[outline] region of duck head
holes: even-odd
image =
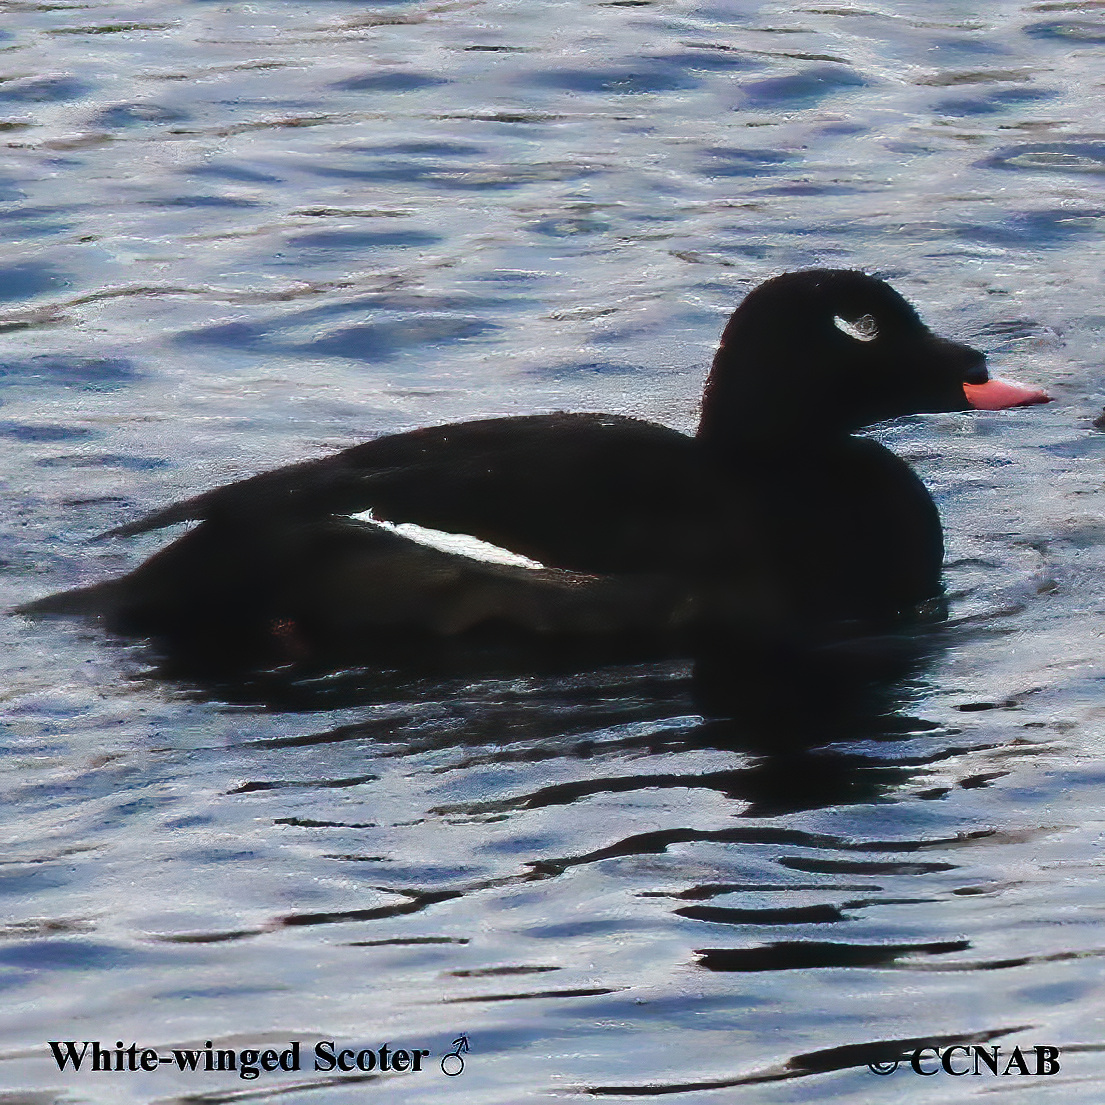
[[[933,334],[911,305],[886,283],[859,271],[819,269],[784,274],[760,285],[747,296],[727,323],[706,385],[698,434],[700,441],[723,448],[799,441],[844,435],[883,420],[907,414],[947,412],[978,408],[991,410],[1049,401],[1046,392],[989,377],[984,353]]]

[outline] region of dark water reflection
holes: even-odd
[[[939,331],[985,348],[998,372],[1048,385],[1058,401],[1046,410],[908,419],[877,431],[925,477],[946,517],[950,619],[944,630],[810,655],[387,655],[374,665],[213,679],[87,626],[2,620],[1,1089],[18,1103],[284,1099],[509,1102],[554,1095],[704,1100],[727,1090],[758,1102],[962,1099],[995,1088],[1092,1103],[1100,1100],[1100,890],[1103,550],[1101,330],[1100,4],[891,0],[862,5],[657,4],[199,3],[151,0],[136,13],[94,0],[75,6],[10,4],[0,34],[0,458],[2,606],[133,568],[158,539],[89,543],[95,534],[195,491],[382,433],[450,419],[560,409],[614,410],[690,427],[713,343],[732,305],[767,275],[808,265],[858,266],[887,276]],[[384,1074],[61,1074],[45,1050],[47,1039],[284,1048],[291,1039],[432,1048],[436,1060],[462,1032],[471,1040],[464,1076]],[[1062,1072],[1047,1079],[890,1077],[867,1070],[917,1045],[1061,1045]]]

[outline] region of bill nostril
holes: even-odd
[[[968,366],[963,378],[965,383],[972,384],[984,384],[989,380],[989,376],[986,366],[986,362],[984,356],[976,362]]]
[[[969,347],[963,346],[963,382],[974,385],[986,383],[989,377],[986,365],[986,355]]]
[[[985,354],[967,345],[937,337],[929,350],[929,355],[935,363],[941,366],[941,371],[954,374],[957,384],[985,384],[989,378],[986,365],[987,358]]]

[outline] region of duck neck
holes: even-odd
[[[755,358],[739,361],[722,343],[715,357],[705,388],[696,439],[709,455],[722,464],[746,463],[749,455],[805,458],[844,446],[850,439],[849,429],[840,425],[828,396],[817,394],[808,377],[800,383],[780,380],[778,370],[759,364]]]

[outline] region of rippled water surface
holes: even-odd
[[[889,278],[939,331],[985,348],[998,371],[1046,385],[1058,400],[1046,409],[914,418],[877,431],[922,472],[946,517],[952,625],[880,684],[855,694],[796,670],[745,682],[719,704],[681,661],[513,670],[346,672],[277,685],[202,687],[157,678],[148,652],[80,625],[3,618],[0,1086],[9,1105],[98,1102],[541,1100],[956,1101],[999,1090],[1017,1100],[1101,1101],[1102,1063],[1103,549],[1101,386],[1102,68],[1105,4],[1085,2],[842,0],[838,3],[549,2],[24,3],[0,6],[0,406],[2,606],[134,567],[161,538],[87,544],[88,537],[183,495],[384,432],[479,415],[563,409],[614,409],[689,428],[713,344],[728,312],[762,278],[805,265],[861,267]],[[373,1080],[350,1074],[59,1073],[44,1042],[71,1039],[152,1046],[285,1047],[290,1039],[429,1048],[430,1070]],[[1056,1076],[878,1077],[865,1064],[902,1041],[1062,1047]],[[471,1046],[463,1076],[445,1078],[437,1059],[462,1032]]]

